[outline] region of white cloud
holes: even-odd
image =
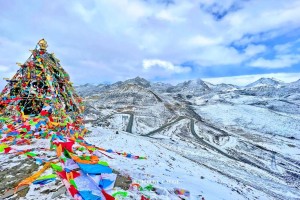
[[[192,61],[200,67],[220,66],[220,68],[225,68],[229,65],[242,65],[249,60],[255,59],[258,54],[274,49],[276,54],[287,54],[293,50],[283,51],[284,47],[275,47],[263,41],[273,39],[300,28],[300,1],[273,0],[254,0],[248,1],[226,0],[222,1],[216,0],[180,0],[168,6],[157,3],[162,1],[126,0],[115,0],[83,1],[75,0],[69,2],[63,1],[47,4],[47,8],[41,16],[39,4],[31,4],[21,1],[15,2],[13,7],[9,1],[1,1],[0,6],[3,12],[0,13],[0,65],[11,66],[16,62],[24,62],[28,55],[27,49],[31,49],[40,38],[45,37],[48,41],[50,51],[54,51],[58,57],[62,61],[62,65],[70,66],[70,70],[77,73],[70,75],[77,81],[84,82],[95,81],[113,81],[121,77],[135,77],[139,71],[141,62],[147,58],[155,58],[172,63],[183,63],[187,61]],[[270,68],[287,66],[295,63],[298,58],[286,57],[280,57],[276,56],[274,61],[261,58],[252,62],[252,65],[264,64]],[[175,66],[173,71],[163,67],[151,67],[151,73],[144,74],[150,79],[155,78],[158,73],[161,77],[165,72],[176,74],[174,71],[182,71],[181,66]],[[223,18],[219,20],[207,10],[212,7],[211,12],[225,14]],[[239,44],[247,48],[243,51],[233,48],[231,44]],[[95,64],[84,64],[81,60],[87,60]],[[232,5],[236,5],[237,9],[231,11]],[[184,69],[182,73],[189,74],[188,69]],[[200,5],[204,5],[204,10]]]
[[[285,43],[276,45],[273,47],[276,52],[279,53],[288,53],[292,51],[293,50],[293,46],[294,47],[300,43],[300,39],[298,39],[298,40]]]
[[[188,45],[194,47],[199,47],[216,45],[221,43],[221,38],[212,38],[200,35],[199,35],[192,37],[186,41],[184,42]]]
[[[161,11],[155,16],[159,19],[171,22],[175,22],[177,23],[184,22],[185,20],[185,18],[176,16],[177,15],[170,12],[167,10],[163,10]]]
[[[238,10],[237,12],[229,13],[228,16],[224,19],[224,23],[229,28],[224,32],[228,34],[228,38],[232,37],[231,38],[236,40],[243,37],[245,35],[257,35],[256,40],[265,39],[259,37],[264,36],[262,33],[269,32],[273,34],[270,34],[268,39],[273,38],[279,35],[292,30],[298,28],[300,24],[299,20],[300,16],[299,7],[300,9],[300,1],[289,1],[279,0],[275,3],[272,1],[268,1],[252,0],[244,3],[243,9]]]
[[[147,60],[143,60],[143,68],[146,70],[148,70],[152,68],[162,68],[169,72],[174,73],[186,73],[191,71],[191,68],[189,67],[183,67],[174,65],[170,62],[157,59],[145,59]]]
[[[285,44],[275,45],[274,48],[275,51],[279,53],[288,53],[291,49],[292,45],[291,43],[287,43]]]
[[[286,54],[288,55],[279,55],[273,59],[257,58],[259,59],[252,61],[250,64],[249,62],[249,66],[261,68],[280,68],[291,67],[291,66],[300,62],[300,55],[290,55]]]
[[[208,46],[210,47],[202,48],[199,52],[199,53],[194,55],[194,60],[196,60],[199,65],[204,66],[229,65],[234,64],[239,64],[248,58],[244,55],[239,53],[236,49],[232,47],[220,46]]]
[[[261,45],[249,45],[245,50],[245,55],[250,56],[254,56],[260,53],[261,53],[265,52],[267,48],[265,47],[267,46]]]

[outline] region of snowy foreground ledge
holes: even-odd
[[[264,179],[266,188],[277,187],[277,193],[283,193],[291,199],[297,199],[297,191],[290,191],[281,183],[276,180],[270,182],[267,178],[274,179],[267,174],[254,172],[252,176],[243,171],[249,171],[253,170],[251,167],[236,163],[225,159],[213,153],[209,153],[202,149],[195,149],[192,144],[181,141],[175,144],[165,136],[159,136],[156,138],[151,138],[135,135],[120,131],[116,135],[116,130],[108,129],[88,127],[91,132],[84,137],[86,141],[99,147],[116,151],[125,152],[135,155],[146,156],[148,160],[136,160],[113,154],[107,154],[114,159],[103,156],[101,159],[108,162],[110,167],[120,172],[122,176],[127,176],[131,178],[133,182],[138,183],[144,186],[151,184],[162,191],[170,191],[176,188],[188,190],[190,193],[190,199],[194,200],[205,198],[205,200],[217,199],[276,199],[263,192],[242,182],[224,175],[221,172],[225,170],[235,173],[243,179],[250,181],[254,184],[261,185],[260,179]],[[31,185],[26,196],[19,199],[54,199],[56,191],[61,184],[59,180],[43,186],[35,185]],[[1,163],[2,169],[11,168],[19,162],[23,162],[17,157],[9,161],[7,155],[1,155]],[[36,141],[29,147],[36,148],[44,147],[49,148],[50,142],[46,139],[41,139]],[[155,193],[149,193],[151,199],[173,200],[180,199],[176,196],[165,195],[155,195]],[[62,192],[56,199],[71,199],[71,197]],[[141,199],[134,192],[128,197],[122,199]],[[18,150],[30,148],[25,144],[24,146],[15,146]],[[219,173],[209,166],[219,166]],[[198,162],[190,158],[197,157]],[[49,170],[45,172],[51,174],[52,170]],[[116,188],[114,192],[120,190],[120,188]],[[55,155],[46,155],[50,157]],[[249,175],[248,179],[244,177]]]

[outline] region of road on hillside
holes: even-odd
[[[125,113],[127,114],[131,115],[130,116],[128,124],[126,130],[126,132],[132,133],[133,122],[134,116],[132,113]]]
[[[204,138],[199,137],[194,128],[195,124],[194,126],[195,122],[194,119],[191,119],[190,126],[191,132],[192,134],[197,140],[199,142],[205,146],[211,149],[212,150],[217,152],[227,157],[232,159],[237,160],[235,157],[233,157],[222,151],[216,147],[210,144],[203,139]]]
[[[143,136],[147,136],[148,137],[154,135],[156,133],[161,131],[169,126],[174,124],[186,118],[182,116],[179,116],[178,118],[171,122],[165,124],[157,129],[154,130],[148,133],[143,135]]]
[[[191,121],[190,126],[192,135],[197,139],[197,141],[214,151],[215,151],[231,159],[245,163],[251,165],[267,172],[270,174],[271,174],[278,177],[279,178],[285,178],[280,175],[280,174],[275,172],[256,163],[251,161],[247,158],[240,156],[237,154],[234,156],[232,156],[225,152],[210,144],[203,139],[204,138],[199,137],[195,131],[194,126],[195,122],[194,119],[191,119]],[[222,131],[226,133],[226,135],[230,135],[224,131],[224,130]],[[207,123],[204,124],[207,125]],[[213,126],[208,126],[211,127]]]

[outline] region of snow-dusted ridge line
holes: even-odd
[[[208,166],[208,170],[213,173],[224,174],[232,180],[237,180],[249,186],[254,191],[254,196],[246,193],[240,199],[254,199],[255,194],[260,194],[259,199],[295,199],[300,198],[300,153],[300,90],[297,86],[299,81],[287,84],[281,82],[273,84],[273,80],[267,79],[264,85],[249,87],[237,87],[227,84],[221,84],[215,85],[199,81],[182,83],[182,88],[166,84],[140,84],[133,80],[118,83],[113,86],[108,86],[100,91],[93,87],[85,90],[85,98],[87,105],[86,119],[94,119],[90,122],[93,127],[99,126],[111,128],[115,131],[125,131],[130,126],[128,113],[133,114],[131,129],[132,134],[144,139],[154,141],[178,154],[191,158],[198,163]],[[208,90],[203,89],[203,83],[208,86]],[[263,194],[259,190],[268,192]],[[227,197],[223,199],[235,199]]]

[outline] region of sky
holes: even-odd
[[[58,1],[42,0],[37,1],[29,0],[0,0],[0,85],[1,89],[6,83],[2,78],[11,78],[19,67],[14,63],[19,62],[24,63],[30,55],[29,49],[34,49],[39,39],[44,38],[48,41],[48,51],[55,54],[61,61],[61,65],[69,72],[72,82],[77,85],[88,83],[111,83],[139,76],[154,81],[177,83],[185,80],[201,78],[216,83],[224,82],[240,85],[244,85],[261,77],[273,77],[286,82],[291,82],[300,79],[300,1],[296,0],[160,0],[62,0]]]

